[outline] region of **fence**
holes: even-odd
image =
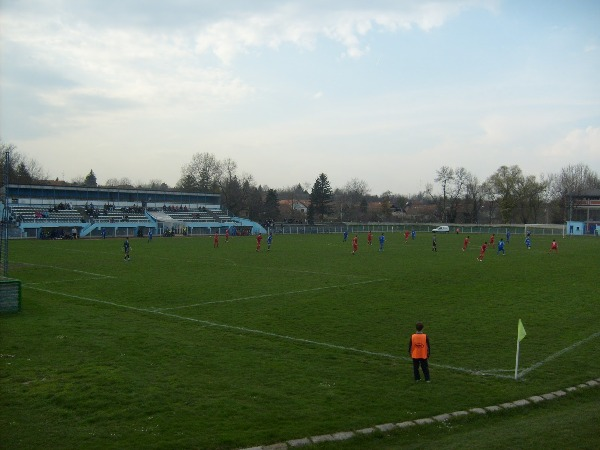
[[[430,233],[432,229],[437,227],[438,224],[361,224],[350,224],[345,224],[327,225],[329,224],[306,225],[277,224],[268,230],[278,234],[342,234],[345,230],[349,233],[377,232],[392,233],[396,232],[400,233],[407,231],[425,232]],[[514,225],[450,225],[450,233],[477,234],[493,234],[504,235],[508,232],[518,235],[520,234],[524,235],[529,231],[535,235],[563,235],[564,231],[564,225]]]

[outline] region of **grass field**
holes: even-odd
[[[0,440],[2,448],[240,448],[406,420],[515,400],[575,385],[600,376],[600,306],[598,290],[600,239],[583,237],[559,239],[559,254],[548,254],[551,238],[533,235],[533,249],[526,250],[521,235],[513,235],[504,257],[489,249],[483,263],[476,261],[480,244],[490,236],[472,235],[469,250],[461,252],[463,235],[438,235],[438,252],[431,252],[431,235],[422,233],[406,244],[400,233],[388,234],[384,253],[367,246],[363,233],[357,255],[351,255],[351,244],[338,235],[275,236],[271,252],[256,252],[253,237],[236,237],[214,249],[211,238],[178,238],[132,239],[131,262],[123,261],[122,240],[10,241],[10,276],[23,281],[22,312],[0,316]],[[431,343],[431,384],[414,383],[406,345],[417,321],[423,321]],[[521,343],[520,380],[514,381],[517,322],[521,317],[528,335]],[[600,438],[580,435],[582,448],[600,446]],[[382,440],[371,440],[363,448],[383,446]],[[598,401],[585,404],[598,416]]]

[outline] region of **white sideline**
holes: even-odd
[[[79,296],[40,288],[27,284],[23,286],[34,290],[76,299],[108,305],[131,310],[148,313],[161,315],[167,317],[198,323],[208,326],[240,331],[247,333],[273,337],[280,339],[320,346],[350,352],[363,354],[397,360],[410,361],[410,357],[404,357],[381,352],[376,352],[306,339],[283,335],[265,331],[224,324],[172,314],[160,310],[141,308],[108,301]],[[486,376],[504,379],[513,379],[512,375],[502,375],[497,372],[504,372],[504,369],[477,370],[436,363],[430,363],[431,366],[469,374],[479,376]],[[540,367],[549,361],[563,354],[588,341],[600,336],[600,331],[552,355],[528,368],[520,372],[522,376]]]
[[[224,300],[217,300],[187,305],[165,308],[155,308],[154,311],[164,311],[180,309],[189,308],[205,305],[213,304],[226,303],[247,300],[272,297],[277,296],[293,295],[298,294],[317,291],[357,285],[368,284],[377,282],[388,281],[388,279],[381,279],[377,280],[373,280],[360,282],[356,282],[342,285],[336,285],[292,291],[280,293],[265,294]]]

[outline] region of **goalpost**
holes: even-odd
[[[542,224],[526,224],[524,227],[524,234],[527,235],[528,233],[538,235],[556,235],[560,236],[565,237],[566,229],[566,225]]]

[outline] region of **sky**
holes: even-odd
[[[370,193],[415,194],[425,189],[442,166],[463,167],[483,181],[503,165],[518,165],[526,175],[552,174],[571,164],[585,164],[600,173],[600,1],[404,0],[255,0],[0,0],[0,139],[40,164],[49,177],[70,181],[94,171],[99,183],[126,177],[136,184],[160,179],[173,188],[195,153],[212,153],[218,160],[233,159],[240,174],[251,174],[255,183],[275,189],[301,184],[310,186],[324,172],[335,190],[356,179],[366,182]]]

